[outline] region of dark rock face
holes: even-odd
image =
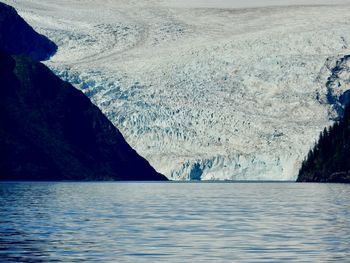
[[[0,51],[10,54],[15,55],[26,55],[30,56],[33,60],[46,60],[56,52],[57,48],[56,44],[54,43],[44,36],[39,34],[18,15],[15,9],[5,4],[0,2]]]
[[[147,161],[137,154],[126,142],[121,134],[97,107],[93,105],[87,97],[68,83],[61,80],[50,71],[46,66],[27,57],[15,57],[0,53],[0,180],[168,180],[164,176],[156,172]]]
[[[350,106],[348,103],[344,110],[344,114],[340,121],[336,123],[328,129],[325,129],[321,135],[318,142],[315,146],[309,153],[307,158],[302,164],[297,181],[300,182],[327,182],[350,183]]]

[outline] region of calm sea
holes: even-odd
[[[350,185],[330,184],[260,183],[28,183],[0,183],[0,262],[183,262],[350,262]]]

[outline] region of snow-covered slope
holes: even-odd
[[[259,179],[292,180],[296,178],[300,163],[322,129],[331,123],[339,111],[339,98],[349,87],[349,69],[346,55],[350,53],[350,1],[333,1],[331,5],[322,5],[330,1],[314,0],[294,2],[316,4],[311,6],[291,6],[248,8],[253,6],[287,4],[292,1],[247,1],[245,6],[239,5],[244,1],[185,1],[146,0],[68,1],[41,0],[21,1],[4,1],[16,7],[21,15],[40,32],[46,34],[59,45],[58,53],[47,63],[51,68],[85,92],[103,111],[124,134],[128,142],[160,172],[172,179]],[[342,71],[337,70],[338,63],[342,63]]]

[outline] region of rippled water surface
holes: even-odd
[[[265,183],[0,183],[0,261],[39,262],[61,261],[66,262],[89,261],[112,262],[283,262],[349,262],[350,254],[350,185],[323,184]]]

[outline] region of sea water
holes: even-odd
[[[0,262],[201,262],[350,262],[350,185],[332,184],[263,183],[147,183],[143,182],[131,183],[107,183],[47,182],[40,183],[20,182],[18,183],[0,183]]]

